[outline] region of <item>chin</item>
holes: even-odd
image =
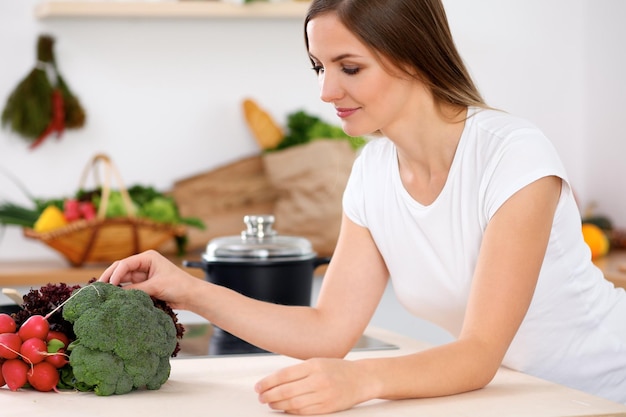
[[[370,130],[364,129],[354,125],[347,122],[343,122],[342,125],[342,130],[348,135],[352,137],[356,137],[368,135],[373,132]]]

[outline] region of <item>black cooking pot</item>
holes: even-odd
[[[283,305],[310,305],[314,271],[317,267],[330,261],[329,257],[317,257],[308,239],[300,237],[278,235],[272,228],[274,221],[274,215],[248,215],[243,218],[247,228],[238,236],[216,238],[209,243],[201,261],[183,261],[184,266],[204,269],[206,281],[229,288],[252,298]],[[212,344],[217,337],[223,339],[222,346],[230,345],[228,349],[215,346],[210,353],[214,354],[227,353],[247,353],[245,349],[250,349],[251,345],[247,345],[221,329],[215,329]],[[239,344],[243,349],[236,349]]]

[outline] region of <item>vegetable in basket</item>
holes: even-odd
[[[33,229],[38,232],[52,231],[78,220],[91,220],[96,217],[96,213],[100,205],[102,191],[99,187],[92,190],[79,190],[74,196],[47,200],[35,198],[29,195],[34,207],[23,207],[10,202],[0,203],[0,226],[13,225]],[[127,190],[135,207],[135,215],[139,218],[144,218],[159,223],[171,225],[183,225],[200,229],[204,229],[205,225],[200,219],[191,217],[184,217],[180,215],[177,204],[174,198],[151,187],[136,184]],[[107,218],[116,218],[129,216],[121,192],[117,190],[111,190],[105,214]],[[178,253],[183,255],[186,245],[186,236],[175,236],[175,241]]]

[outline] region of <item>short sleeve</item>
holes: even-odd
[[[521,189],[539,179],[548,176],[556,176],[561,178],[564,183],[563,191],[569,194],[569,185],[565,170],[556,150],[552,144],[538,129],[526,128],[517,131],[493,156],[483,178],[485,215],[490,219],[501,206],[514,194]]]
[[[360,226],[365,227],[364,194],[363,179],[363,161],[364,157],[362,153],[356,159],[353,165],[351,173],[344,191],[342,202],[345,215],[356,224]]]

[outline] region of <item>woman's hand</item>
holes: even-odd
[[[115,262],[106,269],[98,280],[102,282],[109,282],[115,285],[126,284],[124,288],[132,288],[142,290],[150,295],[168,303],[174,309],[186,309],[186,298],[193,293],[189,288],[197,279],[186,273],[156,251],[150,250]]]
[[[318,358],[308,360],[296,365],[285,368],[263,379],[256,384],[255,389],[259,395],[259,402],[268,404],[270,408],[300,415],[323,414],[347,409],[375,397],[370,375],[363,367],[364,362],[325,358]]]

